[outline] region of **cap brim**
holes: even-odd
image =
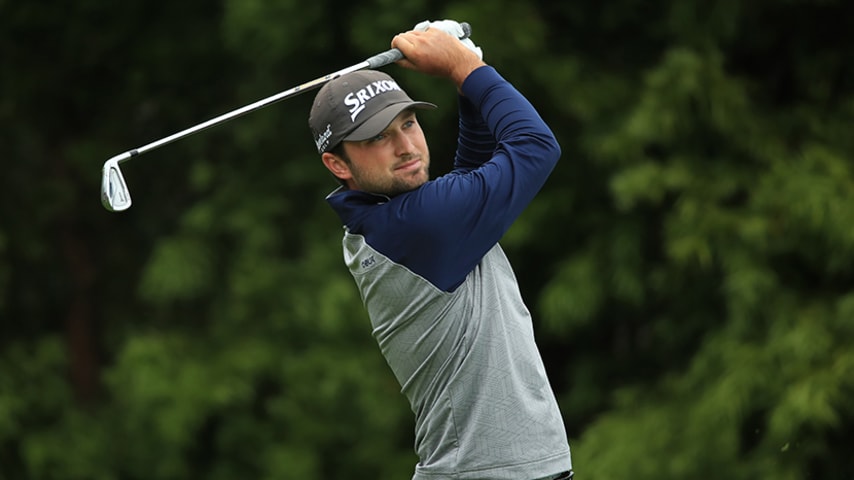
[[[427,102],[409,101],[390,105],[374,115],[358,127],[343,138],[342,141],[361,141],[369,139],[379,134],[403,111],[407,109],[434,109],[439,108],[435,105]]]

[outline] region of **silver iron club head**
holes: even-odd
[[[131,206],[131,198],[125,181],[119,166],[119,161],[130,157],[130,155],[123,154],[109,159],[104,165],[102,169],[101,202],[107,210],[115,212],[123,211],[127,209]]]

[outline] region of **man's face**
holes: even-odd
[[[330,171],[345,182],[349,189],[393,196],[416,189],[429,179],[429,152],[425,137],[413,111],[405,110],[399,114],[383,132],[370,139],[357,142],[344,142],[344,151],[349,160],[329,154],[324,154],[323,159]]]

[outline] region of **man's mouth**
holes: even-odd
[[[414,169],[419,167],[421,162],[419,157],[414,159],[410,160],[399,165],[394,169],[397,171],[401,171]]]

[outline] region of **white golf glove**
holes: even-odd
[[[418,24],[412,29],[418,31],[425,31],[429,28],[433,28],[441,30],[457,38],[468,48],[477,54],[480,60],[483,58],[482,49],[474,44],[470,38],[460,38],[465,36],[462,26],[457,21],[445,19],[447,20],[433,21],[423,21]]]

